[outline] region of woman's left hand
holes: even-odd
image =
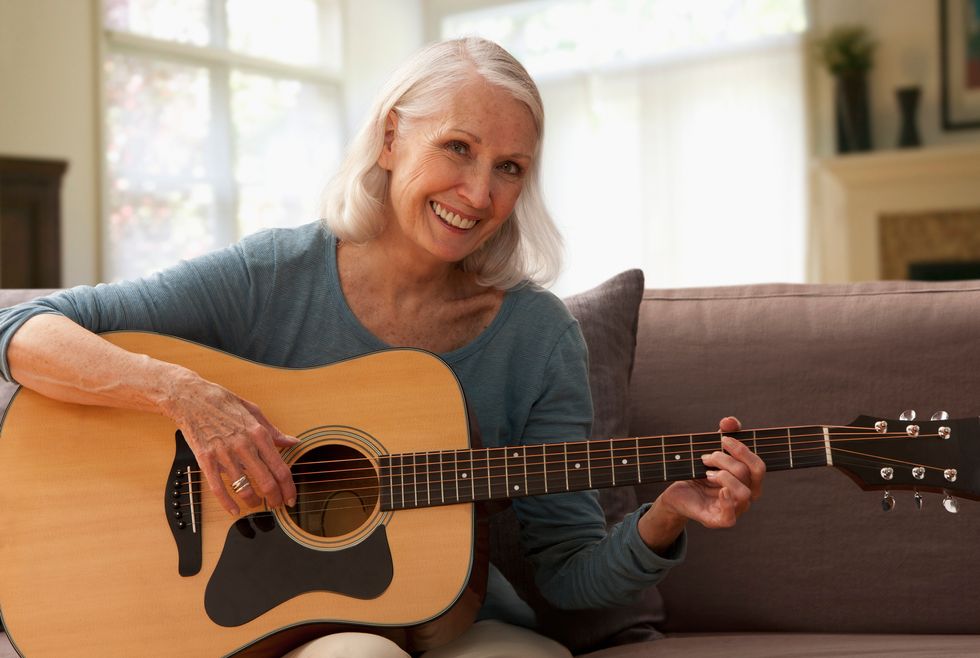
[[[659,552],[668,548],[681,532],[689,519],[694,520],[709,528],[731,527],[761,494],[766,467],[762,459],[739,441],[725,434],[740,430],[740,422],[735,417],[725,417],[719,424],[724,449],[701,455],[702,462],[708,467],[707,479],[677,482],[668,487],[640,520],[638,527],[641,536],[652,549]]]

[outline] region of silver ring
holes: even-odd
[[[231,485],[233,491],[237,494],[250,485],[250,483],[246,475],[243,474],[241,477],[234,481]]]

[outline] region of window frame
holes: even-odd
[[[158,61],[203,67],[208,70],[215,158],[214,185],[216,215],[219,219],[215,239],[220,246],[238,241],[238,196],[234,171],[236,147],[231,105],[230,79],[233,71],[312,84],[338,99],[337,109],[341,131],[346,123],[344,101],[343,67],[345,19],[342,0],[314,0],[320,7],[320,36],[325,39],[333,35],[341,39],[334,62],[321,61],[317,66],[296,64],[230,50],[227,46],[227,16],[224,0],[207,0],[211,32],[211,44],[202,45],[166,40],[107,27],[104,20],[105,0],[91,0],[96,32],[96,62],[98,172],[99,176],[96,269],[99,281],[106,281],[112,267],[108,260],[113,250],[108,229],[112,179],[108,158],[108,105],[105,68],[108,58],[115,54],[132,55]],[[321,43],[321,60],[325,60],[325,44]]]

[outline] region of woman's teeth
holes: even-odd
[[[465,219],[445,209],[439,204],[433,201],[430,204],[434,212],[446,223],[452,226],[465,230],[470,229],[476,225],[477,221]]]

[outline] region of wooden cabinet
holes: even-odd
[[[60,251],[61,182],[68,165],[66,161],[4,157],[0,157],[0,288],[55,288],[61,286]]]

